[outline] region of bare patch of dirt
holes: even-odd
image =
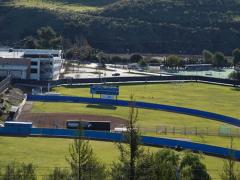
[[[126,126],[127,122],[127,120],[122,118],[109,116],[95,115],[86,114],[74,113],[32,113],[31,111],[32,107],[32,103],[31,101],[27,101],[23,108],[21,113],[17,120],[15,121],[19,121],[32,122],[34,127],[43,128],[66,128],[66,121],[69,120],[75,120],[96,121],[110,121],[111,123],[111,127],[112,131],[115,127],[121,127]]]

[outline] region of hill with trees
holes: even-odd
[[[21,41],[28,36],[35,36],[38,28],[45,26],[51,26],[57,33],[63,37],[65,46],[69,46],[84,39],[94,48],[103,50],[107,52],[131,52],[166,53],[191,54],[201,54],[203,49],[207,49],[211,51],[220,51],[227,55],[231,54],[233,49],[239,47],[240,37],[240,0],[147,0],[56,0],[3,0],[0,4],[0,26],[5,28],[0,28],[0,44],[5,45],[10,45],[21,46]]]

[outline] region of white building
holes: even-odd
[[[17,59],[11,58],[1,58],[0,56],[0,77],[5,77],[11,74],[11,75],[13,78],[24,79],[29,79],[30,77],[30,60],[28,59],[21,58]]]
[[[57,80],[59,77],[61,68],[63,63],[62,52],[61,50],[51,50],[29,49],[3,49],[1,50],[0,51],[0,77],[1,75],[1,71],[3,71],[3,67],[1,67],[1,63],[4,58],[5,65],[7,60],[9,60],[8,68],[11,69],[14,65],[16,69],[21,69],[19,65],[17,64],[16,63],[16,59],[22,62],[23,60],[26,61],[30,61],[30,70],[28,71],[25,66],[25,71],[23,72],[29,73],[25,76],[14,76],[17,78],[25,79],[44,80]],[[10,59],[14,59],[14,63],[11,63]],[[8,71],[8,74],[12,74],[12,71]],[[5,75],[5,73],[2,74]],[[6,65],[5,68],[6,70]]]

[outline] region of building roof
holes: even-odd
[[[25,49],[23,50],[25,54],[57,54],[61,53],[61,50],[54,50],[40,49]]]
[[[29,66],[30,64],[30,59],[22,58],[1,58],[0,56],[0,65],[18,65],[18,66],[20,65],[25,66]]]
[[[0,58],[21,58],[23,56],[24,52],[19,52],[15,51],[11,52],[7,51],[0,51]]]
[[[4,125],[5,124],[21,124],[32,125],[32,122],[28,122],[14,121],[5,121]]]
[[[0,57],[5,58],[19,58],[23,57],[24,54],[40,54],[38,55],[45,54],[58,54],[62,52],[62,50],[56,50],[40,49],[16,49],[8,48],[10,49],[3,48],[5,49],[0,49]]]
[[[184,66],[189,67],[197,67],[210,66],[214,66],[211,64],[189,64]]]

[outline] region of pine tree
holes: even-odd
[[[71,170],[71,175],[74,180],[92,180],[96,179],[100,180],[105,179],[106,173],[105,166],[97,160],[96,156],[95,156],[91,147],[88,140],[84,140],[82,137],[83,130],[77,130],[77,137],[70,146],[69,149],[69,157],[66,158],[68,163],[69,163]]]

